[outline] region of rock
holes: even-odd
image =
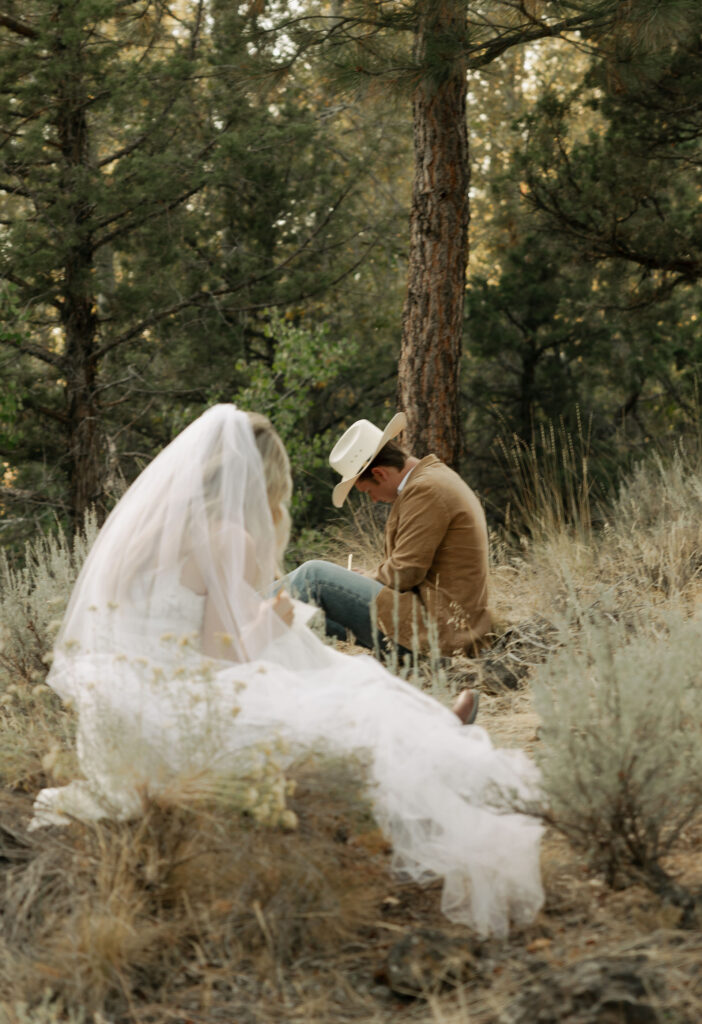
[[[526,684],[526,679],[533,667],[544,661],[557,647],[557,634],[552,624],[544,619],[535,619],[514,624],[497,637],[489,649],[474,662],[480,669],[482,686],[488,692],[499,693],[505,690],[516,689]]]
[[[437,930],[427,929],[417,929],[406,934],[390,948],[382,974],[386,985],[395,993],[406,996],[418,996],[436,992],[444,987],[456,985],[467,980],[476,973],[476,942],[469,939],[458,939]]]
[[[523,684],[529,671],[530,666],[518,665],[488,658],[483,658],[481,682],[482,687],[487,693],[499,694],[507,690],[519,689]]]
[[[661,1019],[657,997],[664,991],[664,978],[659,969],[652,966],[644,954],[625,957],[595,958],[577,963],[565,968],[543,970],[501,1014],[498,1019],[499,1024],[600,1024],[659,1024]]]

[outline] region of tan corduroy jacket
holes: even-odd
[[[379,629],[410,650],[418,645],[420,652],[429,649],[435,635],[442,655],[450,656],[459,651],[473,654],[484,645],[484,638],[492,626],[487,604],[488,536],[484,512],[476,495],[458,475],[433,455],[428,455],[416,465],[402,490],[394,501],[387,521],[385,533],[385,558],[373,575],[384,586],[376,600]]]

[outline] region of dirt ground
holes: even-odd
[[[534,924],[501,941],[478,942],[466,929],[449,924],[438,909],[440,887],[402,886],[388,878],[387,896],[380,904],[377,925],[366,935],[364,947],[348,953],[340,984],[353,990],[353,999],[333,1012],[330,1004],[316,1017],[309,1006],[298,1018],[323,1023],[360,1018],[370,1023],[403,1020],[425,1024],[552,1024],[698,1024],[702,1019],[702,934],[699,929],[681,928],[681,910],[666,904],[641,885],[614,892],[590,872],[564,839],[547,831],[542,845],[542,869],[547,902]],[[497,694],[482,692],[478,723],[486,728],[496,746],[519,747],[532,754],[538,739],[539,720],[532,708],[528,687]],[[680,879],[693,886],[702,884],[702,830],[689,831],[674,862],[667,865]]]
[[[363,886],[372,896],[362,918],[341,936],[331,928],[328,946],[302,946],[294,955],[281,958],[271,920],[255,908],[246,927],[259,934],[251,955],[235,961],[222,956],[211,940],[219,924],[204,919],[202,936],[189,944],[187,958],[176,952],[167,984],[144,970],[142,981],[132,967],[129,985],[117,979],[111,1012],[62,1013],[53,995],[45,1011],[35,1010],[32,1017],[10,1000],[0,1003],[0,1024],[219,1024],[351,1024],[387,1024],[394,1021],[421,1024],[700,1024],[702,1020],[702,929],[683,926],[681,912],[637,884],[618,891],[608,889],[560,836],[546,832],[542,847],[542,871],[546,896],[544,908],[533,923],[502,940],[479,941],[468,929],[448,923],[439,910],[440,884],[419,887],[396,880],[390,873],[390,851],[380,832],[336,820],[331,856]],[[483,687],[478,720],[496,746],[521,748],[533,754],[539,741],[539,720],[532,707],[527,680],[518,688],[493,692]],[[17,853],[11,835],[21,835],[23,817],[2,816],[13,825],[0,844],[0,882],[7,883],[23,857],[28,887],[22,901],[31,901],[40,876],[41,860],[61,852],[41,849]],[[9,943],[0,978],[10,992],[13,972],[30,970],[30,989],[54,991],[62,969],[34,949],[13,962]],[[688,884],[702,886],[702,828],[686,833],[674,862],[666,866]],[[305,856],[304,806],[299,834],[269,840],[287,856]],[[73,865],[89,864],[90,849],[85,844]],[[43,868],[51,894],[55,888],[52,874]],[[222,901],[219,897],[209,903],[213,915]],[[5,935],[12,935],[12,921],[5,920]]]
[[[439,911],[440,885],[421,887],[399,883],[387,872],[375,922],[347,945],[314,962],[299,961],[256,992],[256,1005],[193,1009],[187,1020],[204,1023],[217,1019],[256,1024],[263,1020],[334,1024],[350,1021],[378,1024],[401,1020],[413,1024],[694,1024],[702,1022],[702,933],[681,927],[681,913],[638,885],[613,892],[587,868],[561,837],[547,833],[542,846],[542,867],[546,896],[545,906],[534,923],[502,940],[478,941],[467,929],[450,924]],[[479,720],[496,745],[535,750],[539,723],[526,688],[500,694],[482,693]],[[688,834],[673,869],[688,883],[702,883],[702,831]],[[371,867],[382,872],[389,853],[380,836],[364,836]]]

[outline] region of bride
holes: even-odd
[[[125,494],[104,525],[76,582],[56,644],[48,682],[78,714],[77,750],[84,779],[38,794],[32,827],[71,820],[128,819],[141,814],[145,797],[165,792],[178,781],[206,773],[233,775],[260,744],[279,738],[291,752],[320,745],[337,753],[362,753],[369,764],[369,794],[378,823],[393,845],[393,869],[416,881],[443,878],[442,909],[449,919],[467,924],[482,934],[505,934],[511,924],[531,921],[543,903],[539,866],[540,827],[531,818],[505,809],[498,792],[534,797],[539,783],[534,766],[521,751],[494,750],[483,728],[463,725],[447,707],[391,674],[369,655],[348,656],[324,644],[303,622],[310,609],[284,594],[268,597],[288,539],[291,478],[286,450],[267,418],[219,404],[206,411],[157,456]]]

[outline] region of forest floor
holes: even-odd
[[[441,885],[407,884],[390,873],[391,852],[368,812],[362,767],[315,754],[285,772],[297,787],[287,802],[299,822],[293,831],[261,826],[235,808],[226,793],[206,791],[147,804],[139,821],[26,830],[37,790],[76,778],[74,722],[50,689],[29,679],[7,688],[0,704],[0,1024],[440,1024],[700,1024],[702,1016],[702,911],[688,915],[640,883],[612,889],[562,835],[547,827],[540,850],[545,902],[535,921],[502,939],[479,940],[469,929],[448,922],[440,910]],[[537,757],[544,740],[533,700],[533,675],[553,650],[554,624],[577,590],[577,609],[599,609],[620,630],[618,643],[625,646],[637,632],[667,641],[662,617],[676,612],[695,627],[685,658],[670,664],[698,686],[702,519],[689,498],[679,528],[652,515],[636,533],[627,519],[595,546],[557,535],[527,554],[495,560],[491,593],[501,630],[493,648],[474,662],[454,662],[441,677],[427,671],[418,683],[448,705],[465,684],[482,691],[478,721],[497,747],[519,748]],[[664,870],[691,891],[702,893],[702,821],[699,814],[678,837]],[[655,705],[640,743],[668,754]],[[582,684],[582,671],[566,650],[565,694]],[[637,695],[643,679],[632,673],[625,682]],[[603,587],[614,597],[616,616],[603,603]],[[572,636],[575,660],[581,637]]]
[[[316,1010],[313,1003],[282,1011],[280,1019],[340,1023],[347,1020],[370,1022],[402,1021],[430,1024],[697,1024],[702,1020],[702,931],[681,927],[681,912],[638,884],[614,891],[592,872],[563,838],[547,830],[543,839],[541,863],[546,898],[543,910],[530,926],[513,932],[506,940],[478,941],[467,929],[448,923],[439,910],[440,885],[421,887],[399,883],[388,874],[377,908],[377,919],[337,961],[339,983]],[[533,710],[528,687],[496,693],[482,692],[478,723],[485,728],[496,746],[521,748],[532,754],[538,742],[539,719]],[[665,865],[682,881],[692,886],[702,884],[702,827],[687,833],[673,861]]]
[[[34,841],[24,832],[29,804],[18,795],[4,803],[2,857],[5,915],[32,916],[25,908],[35,900],[34,917],[46,920],[26,949],[5,942],[4,981],[14,973],[24,998],[0,1003],[0,1020],[12,1024],[139,1022],[154,1024],[293,1024],[385,1024],[400,1021],[417,1024],[697,1024],[702,1020],[702,931],[681,927],[681,913],[638,884],[615,892],[594,876],[563,839],[547,831],[541,852],[546,903],[535,921],[504,939],[478,940],[468,929],[449,923],[440,912],[440,885],[403,884],[389,873],[390,851],[378,832],[349,804],[306,813],[303,779],[298,833],[265,837],[244,852],[250,866],[254,858],[267,875],[280,870],[281,857],[299,876],[298,854],[318,868],[326,855],[333,885],[346,891],[350,902],[318,933],[287,935],[293,919],[332,913],[301,907],[292,890],[310,879],[280,878],[288,903],[277,917],[274,906],[280,895],[268,896],[264,911],[255,898],[237,919],[239,952],[225,957],[218,913],[230,913],[219,882],[204,900],[207,910],[200,918],[201,934],[181,945],[167,901],[148,917],[156,935],[144,935],[145,919],[130,918],[131,886],[125,884],[124,868],[141,871],[150,840],[133,827],[115,858],[110,841],[125,838],[124,825],[111,830],[46,830]],[[496,745],[535,751],[539,725],[527,688],[498,693],[482,692],[479,721]],[[687,834],[671,867],[680,878],[693,884],[702,882],[702,829]],[[78,870],[104,877],[84,907]],[[165,948],[171,940],[182,952],[169,966]],[[203,899],[197,883],[189,881],[189,900]],[[166,822],[167,845],[179,831]],[[151,873],[153,893],[158,889],[158,864]]]

